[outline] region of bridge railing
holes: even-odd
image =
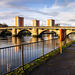
[[[1,27],[0,29],[13,29],[13,28],[17,29],[21,28],[24,29],[29,28],[42,29],[42,28],[45,29],[71,29],[69,30],[74,29],[75,29],[75,27],[71,26],[25,26],[21,27],[17,26],[10,26],[8,27]]]
[[[30,62],[33,60],[34,60],[52,51],[53,50],[54,50],[59,47],[60,47],[60,43],[59,42],[61,41],[54,39],[56,40],[49,40],[37,42],[24,44],[13,46],[6,47],[2,48],[0,48],[0,75],[4,74],[13,70],[16,68],[17,68]]]

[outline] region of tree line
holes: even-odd
[[[8,27],[8,25],[4,23],[5,24],[1,24],[0,22],[0,28],[3,27]]]

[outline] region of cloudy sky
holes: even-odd
[[[60,23],[61,26],[75,26],[75,0],[0,0],[0,23],[5,23],[9,25],[10,26],[14,26],[14,17],[19,16],[24,17],[24,27],[25,25],[27,26],[31,26],[32,24],[32,20],[36,19],[39,20],[40,20],[40,26],[44,25],[43,26],[47,25],[47,19],[55,19],[55,23]]]

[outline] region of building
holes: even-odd
[[[24,26],[24,17],[15,17],[15,26],[20,26],[20,27]]]
[[[39,26],[39,20],[32,20],[32,25],[35,26]]]
[[[55,24],[55,26],[60,26],[60,24]]]
[[[48,26],[55,26],[55,21],[56,20],[50,19],[47,20]]]

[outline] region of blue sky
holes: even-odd
[[[75,26],[75,0],[0,0],[0,23],[5,23],[9,25],[10,26],[14,26],[14,17],[19,16],[24,17],[24,26],[27,25],[27,26],[31,26],[32,24],[32,20],[36,19],[40,20],[40,26],[42,25],[46,26],[47,24],[47,19],[55,19],[55,23],[60,23],[61,26]]]

